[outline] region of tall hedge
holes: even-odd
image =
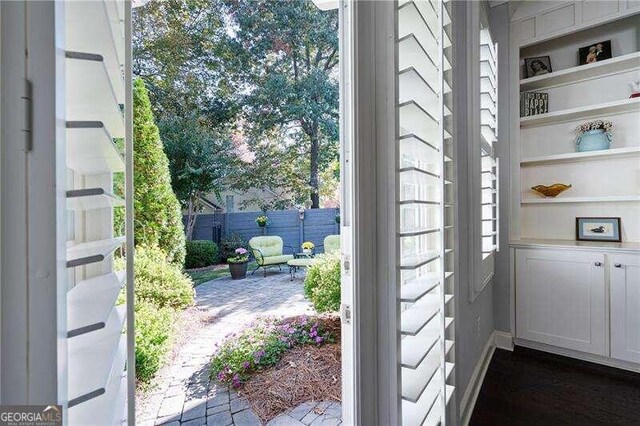
[[[167,157],[164,151],[158,128],[155,123],[147,90],[142,80],[138,78],[134,82],[133,96],[134,112],[133,128],[134,136],[134,187],[135,239],[136,245],[158,246],[166,255],[168,261],[182,266],[185,258],[185,238],[183,230],[182,215],[180,205],[171,187],[171,183]]]

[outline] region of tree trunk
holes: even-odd
[[[309,135],[311,140],[310,161],[310,179],[309,181],[311,189],[311,209],[319,209],[319,190],[318,169],[319,143],[317,131],[317,127],[314,126],[313,132]]]
[[[197,211],[194,199],[195,197],[191,196],[189,199],[187,213],[187,219],[186,238],[188,241],[192,241],[193,232],[195,225],[197,217]]]

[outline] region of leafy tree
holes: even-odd
[[[230,95],[232,90],[224,73],[224,64],[230,59],[225,51],[219,48],[219,42],[225,30],[225,17],[220,8],[219,0],[166,0],[150,2],[141,7],[133,9],[133,32],[132,36],[133,52],[133,73],[143,79],[149,91],[155,116],[160,120],[171,117],[182,117],[189,116],[195,111],[206,120],[206,125],[212,128],[234,123],[235,107]]]
[[[321,11],[309,0],[280,1],[268,0],[226,0],[224,10],[229,18],[231,31],[227,31],[225,42],[226,58],[234,58],[226,62],[226,68],[232,72],[237,92],[242,94],[239,100],[247,127],[248,140],[256,154],[265,157],[274,148],[264,146],[265,137],[275,138],[283,151],[288,164],[294,164],[298,171],[284,171],[297,177],[302,169],[307,173],[306,188],[311,208],[319,208],[319,171],[338,156],[338,118],[339,93],[337,76],[338,54],[338,11]],[[289,187],[295,194],[299,193],[300,182],[294,179]],[[273,171],[265,176],[274,176]]]
[[[164,148],[168,158],[172,185],[175,193],[183,208],[187,210],[187,218],[186,233],[187,239],[191,241],[193,230],[197,216],[202,208],[202,198],[208,194],[213,194],[219,198],[221,192],[225,187],[237,161],[230,141],[216,136],[213,132],[204,127],[199,121],[192,117],[181,118],[173,117],[159,122],[160,131],[163,136]]]
[[[134,165],[134,189],[135,245],[157,246],[165,253],[168,261],[182,266],[185,258],[185,237],[183,232],[181,208],[172,189],[167,157],[164,152],[158,129],[155,124],[147,91],[142,79],[135,79],[133,93],[133,113]]]

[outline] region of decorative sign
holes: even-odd
[[[536,92],[525,92],[520,94],[520,117],[526,117],[534,115],[548,113],[549,109],[548,98],[548,93]]]

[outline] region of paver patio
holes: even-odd
[[[196,289],[196,305],[215,318],[190,337],[171,364],[163,368],[156,377],[153,389],[137,405],[136,424],[147,426],[162,424],[175,425],[221,425],[252,426],[261,424],[258,418],[251,410],[246,400],[234,390],[209,380],[209,362],[217,344],[229,334],[238,331],[260,316],[290,316],[314,313],[312,306],[303,296],[302,276],[291,281],[288,272],[270,272],[266,278],[257,273],[242,280],[233,281],[229,278],[222,278],[201,284]],[[268,425],[340,425],[340,403],[325,402],[308,402],[274,419]]]

